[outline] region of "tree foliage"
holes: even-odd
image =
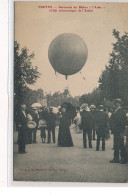
[[[84,103],[88,103],[89,105],[93,104],[97,105],[101,104],[103,99],[102,100],[101,91],[100,92],[99,88],[95,88],[91,93],[85,94],[80,97],[79,102],[80,100],[80,105]]]
[[[37,66],[33,67],[32,64],[32,59],[34,59],[34,52],[33,52],[30,54],[28,54],[29,50],[25,47],[21,49],[20,50],[20,45],[19,45],[16,40],[14,43],[14,90],[15,100],[15,104],[17,104],[21,103],[27,94],[28,90],[29,90],[28,85],[30,85],[34,84],[39,77],[40,75],[38,71],[38,70]]]
[[[109,65],[105,67],[105,69],[102,73],[99,79],[99,87],[101,90],[103,97],[107,99],[112,101],[113,100],[116,98],[121,98],[126,105],[128,105],[128,33],[125,32],[124,35],[120,36],[120,33],[114,29],[113,32],[114,37],[116,38],[116,42],[111,45],[113,45],[113,49],[111,54],[110,52]]]
[[[65,91],[61,92],[58,91],[52,94],[50,93],[46,93],[48,94],[44,97],[47,99],[48,108],[49,106],[53,106],[57,107],[61,105],[65,102],[71,103],[73,106],[78,107],[79,105],[79,97],[77,96],[73,97],[72,95],[71,97],[70,91],[68,89],[64,89],[64,90]]]

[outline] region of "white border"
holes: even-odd
[[[86,186],[87,187],[128,187],[128,185],[123,183],[117,183],[119,184],[113,183],[73,183],[67,182],[69,183],[53,182],[27,182],[13,181],[13,137],[13,93],[13,52],[14,44],[13,46],[14,38],[14,2],[17,1],[21,1],[19,0],[10,0],[9,3],[9,75],[8,73],[9,81],[9,112],[8,131],[8,186],[23,186],[28,187],[32,186],[41,187],[50,187],[50,192],[53,191],[54,188],[52,187],[79,187],[79,190],[81,186],[82,188]],[[68,0],[60,1],[52,0],[54,2],[69,2],[67,1],[74,2],[119,2],[123,3],[128,2],[128,0],[123,1],[119,0],[106,0],[102,1],[98,0],[92,0],[88,1],[84,0],[83,1],[75,0]],[[30,1],[39,1],[37,0],[27,0]],[[46,2],[49,1],[47,0],[42,0]],[[20,0],[23,1],[27,1],[25,0]]]
[[[5,1],[0,0],[0,23],[1,27],[0,32],[0,185],[1,187],[5,187],[7,184],[7,133],[8,111],[8,90],[7,86],[8,68],[8,0],[3,0]]]
[[[14,74],[13,70],[14,66],[14,61],[13,63],[14,55],[13,51],[14,49],[14,1],[10,0],[12,1],[9,1],[9,63],[8,78],[9,80],[8,84],[9,88],[8,87],[9,99],[9,109],[8,113],[9,117],[8,124],[8,157],[8,185],[11,185],[11,183],[13,180],[13,82]]]

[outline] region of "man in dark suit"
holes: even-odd
[[[85,103],[83,107],[82,106],[83,110],[80,114],[81,116],[81,129],[83,129],[83,144],[84,148],[87,148],[87,136],[88,134],[88,138],[89,148],[92,148],[92,144],[91,140],[92,142],[92,138],[91,123],[91,115],[89,111],[88,110],[88,104]]]
[[[96,115],[97,117],[96,112],[96,106],[92,104],[90,107],[91,112],[90,110],[91,116],[91,125],[92,135],[92,139],[95,140],[95,136],[96,126]]]
[[[112,129],[114,136],[114,159],[109,162],[114,163],[118,163],[120,162],[119,159],[119,150],[121,151],[121,163],[125,163],[125,155],[124,138],[123,133],[124,133],[126,122],[126,115],[124,111],[121,106],[121,99],[116,99],[115,104],[115,110],[112,115],[111,118],[111,123]]]
[[[99,110],[97,114],[97,125],[96,123],[97,127],[96,125],[97,130],[96,128],[97,136],[97,140],[96,151],[99,151],[100,141],[101,138],[102,140],[102,151],[105,151],[105,139],[108,126],[108,117],[104,110],[104,106],[102,105],[100,105],[99,108]]]
[[[51,107],[50,106],[49,111],[50,111],[47,116],[47,123],[48,137],[48,142],[46,143],[51,143],[51,132],[52,134],[53,143],[55,143],[55,130],[56,120],[56,116],[53,112],[53,108]]]
[[[27,126],[26,111],[26,106],[25,104],[21,104],[20,109],[20,110],[17,115],[18,132],[18,152],[21,153],[26,153],[25,151],[25,147],[26,141],[25,143],[26,137],[26,130]]]

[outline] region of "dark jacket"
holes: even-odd
[[[20,124],[22,128],[26,128],[27,124],[27,119],[22,111],[20,110],[17,115],[16,122],[17,120],[17,125],[19,126]],[[25,111],[25,113],[26,113],[26,112]]]
[[[121,108],[119,108],[115,113],[114,111],[110,119],[110,125],[113,133],[120,133],[124,132],[126,123],[127,122],[126,117],[126,115],[123,109]]]
[[[22,143],[23,145],[23,141],[25,145],[26,139],[26,135],[27,123],[27,119],[23,113],[22,111],[19,111],[17,115],[17,119],[18,131],[18,144]]]
[[[106,113],[103,111],[99,111],[97,114],[97,123],[96,121],[97,125],[97,131],[101,130],[106,131],[108,127],[108,117],[107,113]]]
[[[56,123],[56,116],[53,112],[49,112],[51,113],[48,113],[47,118],[47,126],[48,128],[52,128],[55,127]]]
[[[91,128],[94,129],[96,128],[97,114],[98,113],[94,110],[95,111],[90,111],[91,119]]]
[[[81,127],[80,125],[81,129],[86,130],[91,130],[91,115],[89,111],[84,110],[80,113],[81,117]]]

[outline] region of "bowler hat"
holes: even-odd
[[[96,106],[92,104],[90,107],[91,108],[95,109],[96,107]]]
[[[104,106],[103,105],[99,105],[99,109],[104,109]]]

